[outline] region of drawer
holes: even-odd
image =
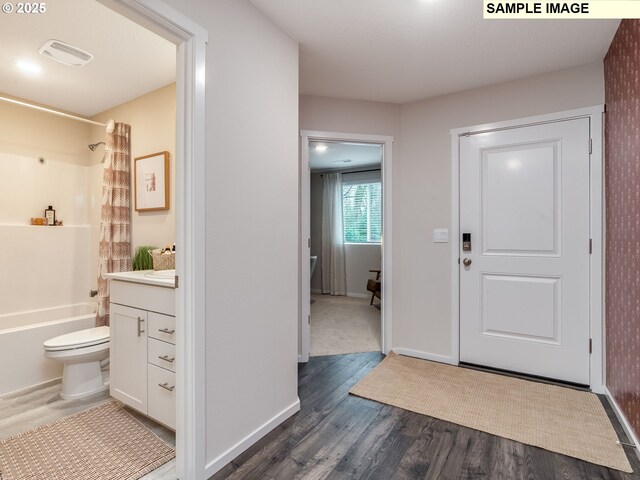
[[[148,317],[148,337],[154,338],[175,344],[175,331],[176,319],[172,316],[160,314],[153,312],[149,312]]]
[[[147,359],[149,363],[175,372],[175,346],[171,344],[158,340],[150,338],[148,340]]]
[[[122,305],[175,316],[175,289],[166,287],[154,286],[123,281],[115,279],[110,279],[110,302]]]
[[[175,373],[163,369],[149,363],[148,368],[148,415],[152,418],[172,429],[175,430],[176,418],[176,410]]]

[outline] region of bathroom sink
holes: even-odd
[[[173,279],[175,276],[175,269],[170,269],[172,270],[161,270],[145,273],[145,277],[151,278],[164,279]]]

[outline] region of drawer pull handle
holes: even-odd
[[[141,329],[141,325],[143,321],[144,323],[144,319],[140,317],[137,317],[137,326],[138,330],[137,332],[137,336],[140,337],[143,332],[144,334],[144,330]]]
[[[168,334],[174,334],[175,332],[175,330],[174,329],[170,330],[167,328],[163,328],[158,330],[160,332]]]
[[[164,355],[162,356],[158,356],[158,358],[164,361],[172,363],[175,361],[175,357],[169,357],[168,355]]]
[[[168,383],[166,382],[162,384],[158,384],[158,386],[162,388],[172,392],[175,388],[175,386],[168,386]]]

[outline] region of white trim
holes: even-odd
[[[347,293],[346,297],[357,298],[365,299],[369,299],[371,298],[371,294],[354,293],[348,292]]]
[[[299,218],[299,296],[299,333],[300,349],[298,363],[308,362],[310,353],[310,287],[311,283],[310,264],[311,249],[310,244],[311,240],[310,223],[310,164],[308,144],[308,138],[303,136],[301,140],[301,149],[299,169],[299,187],[300,195]]]
[[[399,348],[393,348],[393,352],[399,355],[407,356],[425,360],[433,361],[446,364],[457,365],[457,363],[449,356],[420,351],[398,347]]]
[[[603,128],[602,115],[604,111],[604,105],[595,106],[506,121],[467,127],[451,129],[452,180],[452,222],[451,226],[452,236],[451,240],[452,248],[451,262],[452,274],[452,300],[451,304],[452,342],[452,360],[457,365],[460,359],[459,344],[460,329],[459,320],[460,285],[459,274],[460,233],[459,226],[459,137],[466,135],[580,118],[589,118],[593,150],[591,155],[590,200],[591,237],[593,241],[593,249],[590,258],[590,333],[593,344],[593,351],[590,357],[590,388],[596,393],[602,393],[604,388],[604,364],[603,277],[603,244],[604,240],[603,223],[604,208],[603,185]]]
[[[369,299],[371,298],[371,294],[355,293],[353,293],[347,292],[346,297],[358,298]],[[314,288],[310,289],[310,292],[316,294],[322,294],[322,291],[319,289],[312,289]]]
[[[308,325],[303,320],[309,307],[309,302],[304,303],[305,296],[310,289],[310,279],[308,274],[304,277],[305,262],[309,264],[308,257],[310,253],[306,248],[306,238],[311,238],[305,235],[310,224],[310,204],[306,202],[310,192],[310,180],[303,177],[305,167],[308,174],[309,156],[308,146],[310,140],[333,141],[353,141],[363,143],[383,144],[382,178],[383,192],[383,227],[381,247],[382,253],[382,292],[383,297],[381,313],[381,347],[382,353],[386,354],[391,350],[392,340],[392,214],[392,171],[393,157],[392,150],[394,138],[392,136],[318,131],[300,130],[301,142],[300,184],[301,194],[300,223],[300,270],[300,293],[301,303],[299,323],[301,334],[301,350],[299,358],[308,359],[310,348],[310,334]]]
[[[604,233],[604,163],[603,120],[604,106],[594,107],[589,117],[592,146],[590,169],[590,234],[592,241],[592,253],[590,257],[590,319],[590,337],[592,341],[592,353],[590,357],[590,386],[594,393],[604,393],[605,384],[604,373],[605,346],[604,339],[604,312],[603,308],[604,290],[604,249],[603,245]]]
[[[615,400],[613,396],[606,386],[603,388],[603,392],[622,427],[630,442],[636,445],[635,452],[640,460],[640,443],[631,426],[628,420],[624,414],[622,410]]]
[[[283,422],[292,416],[300,410],[300,400],[298,399],[293,404],[286,408],[261,426],[245,437],[229,449],[217,457],[206,465],[206,478],[209,478],[225,466],[235,458],[257,442],[266,435]]]
[[[181,280],[176,292],[176,316],[181,320],[177,322],[176,353],[182,359],[176,372],[176,476],[183,480],[203,480],[208,478],[206,470],[206,423],[205,326],[206,304],[205,286],[206,274],[203,258],[206,250],[205,221],[205,70],[207,31],[181,13],[159,0],[100,0],[103,4],[169,40],[177,45],[176,111],[176,200],[176,244],[180,247],[177,251],[176,272]]]

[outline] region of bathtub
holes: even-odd
[[[62,364],[46,359],[43,354],[43,342],[53,337],[95,326],[96,310],[95,304],[87,303],[56,307],[39,310],[0,315],[0,396],[57,379],[62,376]]]

